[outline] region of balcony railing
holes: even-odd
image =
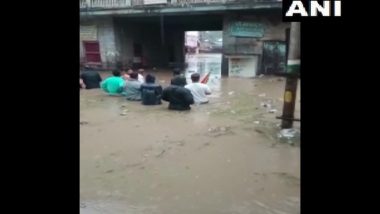
[[[220,4],[239,3],[243,3],[266,2],[280,2],[283,0],[80,0],[80,8],[83,9],[87,8],[92,9],[92,8],[96,9],[97,8],[101,9],[102,8],[106,9],[115,8],[127,8],[137,6],[165,5],[168,6],[180,6],[196,4]]]
[[[237,0],[177,0],[177,3],[180,4],[194,4],[201,3],[205,4],[216,3],[223,3],[235,1]]]
[[[80,0],[80,8],[122,8],[131,7],[131,0]]]

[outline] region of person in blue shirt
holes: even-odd
[[[155,77],[155,76],[151,74],[147,74],[145,78],[145,83],[142,84],[141,87],[142,104],[145,105],[159,105],[163,102],[161,102],[162,92],[162,86],[159,86],[161,85],[155,83],[156,78]]]
[[[134,72],[129,75],[130,77],[125,83],[125,88],[123,93],[126,97],[127,100],[136,101],[141,101],[141,85],[142,83],[138,81],[138,73],[136,72]]]

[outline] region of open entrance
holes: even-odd
[[[143,49],[141,44],[139,43],[133,43],[133,67],[135,68],[139,68],[143,66]]]
[[[220,84],[220,80],[222,67],[222,57],[223,35],[222,31],[185,31],[185,59],[186,67],[185,71],[186,77],[190,80],[191,74],[195,73],[199,73],[202,78],[209,74],[208,80],[208,84],[211,87],[216,87]]]
[[[186,53],[188,52],[185,47],[188,42],[184,42],[186,32],[193,31],[198,31],[201,37],[200,50],[199,54],[214,54],[218,53],[221,57],[221,43],[223,24],[223,14],[201,14],[200,13],[187,15],[167,15],[131,16],[125,17],[119,16],[114,18],[115,37],[117,38],[121,64],[125,67],[144,67],[147,69],[151,69],[155,68],[159,70],[173,69],[175,67],[186,70]],[[217,36],[217,39],[213,39],[213,36]],[[196,17],[197,22],[193,22]],[[211,35],[211,39],[207,40]]]

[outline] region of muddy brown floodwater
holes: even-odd
[[[83,214],[241,214],[300,214],[300,143],[298,138],[283,142],[277,138],[280,121],[274,118],[282,112],[282,100],[285,82],[283,78],[267,77],[252,79],[224,78],[217,76],[210,80],[218,83],[208,105],[194,106],[190,112],[168,111],[166,102],[159,106],[144,106],[137,102],[126,101],[123,97],[109,97],[97,89],[80,91],[80,211]],[[163,86],[168,85],[171,76],[169,72],[155,71],[159,81]],[[296,117],[299,117],[300,102],[298,93]],[[300,124],[295,122],[295,127],[299,130]],[[271,109],[277,109],[274,113],[267,112]],[[104,72],[103,76],[110,75]]]

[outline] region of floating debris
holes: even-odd
[[[86,121],[80,121],[80,125],[87,125],[89,123]]]
[[[264,93],[257,95],[260,97],[266,97],[266,94]]]
[[[177,145],[182,146],[186,145],[184,144],[186,143],[182,140],[181,140],[177,142]]]
[[[282,129],[278,135],[279,138],[282,138],[291,139],[297,136],[298,132],[296,129]]]
[[[165,149],[163,150],[162,151],[160,154],[156,155],[157,158],[163,157],[161,156],[167,151]]]
[[[261,107],[267,108],[271,108],[271,104],[263,102],[260,103]]]
[[[108,170],[104,173],[111,173],[115,171],[112,169]]]
[[[128,109],[124,109],[120,114],[122,116],[123,116],[127,115]]]
[[[263,131],[259,129],[254,129],[257,133],[264,134],[264,131]]]
[[[208,131],[211,136],[216,137],[227,134],[234,133],[231,130],[231,128],[227,126],[228,127],[221,127],[209,128]]]
[[[230,91],[229,93],[228,91],[228,95],[233,95],[234,93],[234,91]]]
[[[267,112],[272,113],[276,113],[277,111],[277,109],[271,109]]]

